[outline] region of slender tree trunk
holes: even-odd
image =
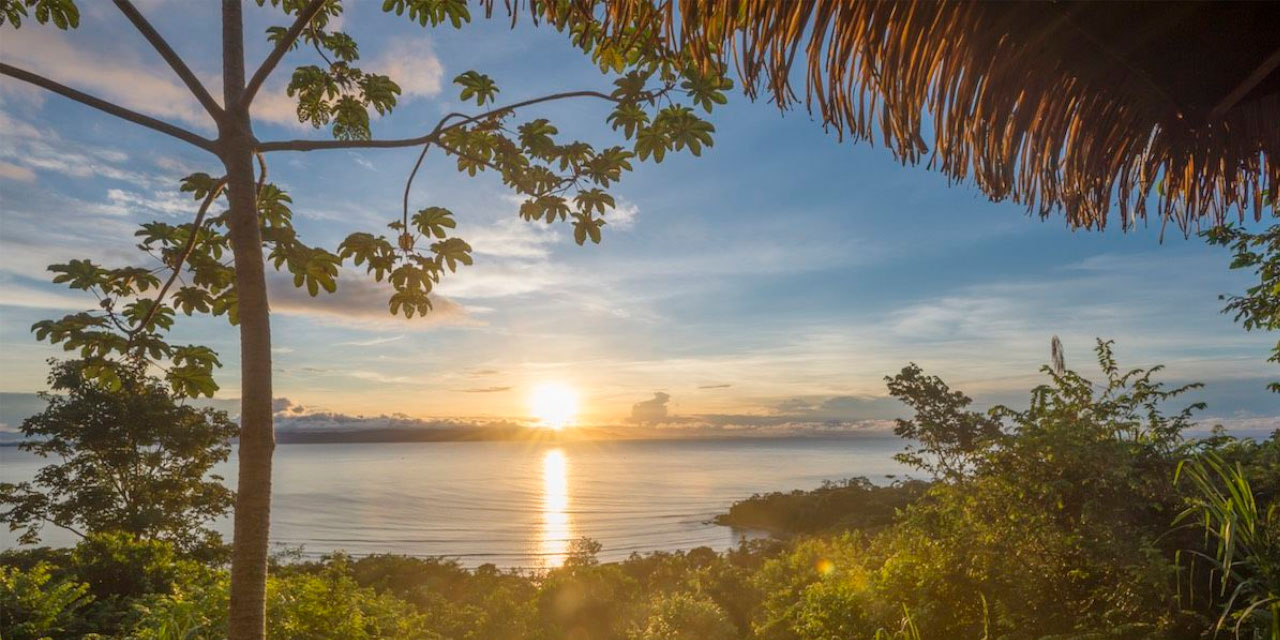
[[[225,117],[220,124],[219,150],[228,175],[229,229],[235,264],[241,351],[242,403],[240,421],[238,485],[234,517],[234,536],[230,587],[229,640],[262,640],[265,635],[265,591],[267,572],[272,460],[274,441],[272,417],[272,391],[270,323],[260,234],[256,209],[256,189],[253,165],[254,141],[248,111],[236,106],[245,85],[241,0],[223,0],[223,60]]]

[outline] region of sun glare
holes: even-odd
[[[534,388],[530,395],[529,402],[532,416],[539,421],[542,426],[558,430],[571,423],[578,411],[578,403],[577,394],[568,386],[558,383],[545,383]]]

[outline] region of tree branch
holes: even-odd
[[[406,182],[403,195],[403,212],[402,223],[407,230],[409,220],[408,209],[408,202],[411,188],[417,173],[420,169],[427,154],[431,146],[431,141],[423,144],[423,148]],[[438,135],[448,121],[455,117],[465,117],[465,115],[456,113],[451,113],[444,116],[428,136],[429,138],[433,138]]]
[[[220,119],[223,110],[187,65],[129,0],[114,0],[117,7],[152,45],[160,55],[180,78],[214,120]]]
[[[520,108],[557,100],[580,97],[592,97],[616,103],[622,102],[613,96],[597,91],[585,90],[552,94],[511,104],[465,118],[461,121],[443,128],[438,128],[427,134],[416,138],[384,140],[298,140],[265,142],[258,145],[257,150],[261,152],[286,151],[301,151],[345,149],[396,148],[419,146],[438,141],[439,136],[451,130],[477,121],[507,113]]]
[[[294,23],[256,71],[244,89],[236,108],[247,109],[262,85],[286,53],[292,48],[298,37],[324,5],[325,0],[313,0],[300,11]]]
[[[214,141],[201,137],[195,133],[177,126],[131,110],[76,90],[31,72],[0,62],[0,74],[8,76],[40,87],[109,114],[178,139],[210,152],[216,153]]]
[[[212,188],[202,203],[192,224],[191,234],[182,253],[173,267],[173,271],[158,293],[144,318],[129,330],[130,340],[136,335],[145,329],[154,317],[168,292],[180,275],[184,264],[191,254],[198,240],[208,209],[220,194],[226,183],[225,178]]]
[[[87,535],[68,524],[61,523],[45,516],[40,516],[39,519],[58,527],[68,531],[82,539],[87,539]]]

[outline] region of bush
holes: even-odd
[[[138,601],[174,593],[188,582],[196,579],[210,571],[197,562],[180,557],[171,544],[157,540],[144,540],[127,533],[93,534],[75,546],[67,569],[78,581],[86,583],[94,600],[84,613],[85,631],[111,635],[129,627],[139,614],[134,605]]]
[[[737,637],[737,630],[714,602],[685,593],[666,596],[659,596],[651,602],[646,619],[629,633],[630,640],[732,640]]]
[[[60,636],[75,625],[75,614],[90,601],[91,597],[87,596],[88,586],[68,580],[55,580],[52,576],[52,567],[44,563],[39,563],[27,570],[0,566],[0,637],[10,640],[39,640]]]
[[[288,575],[269,577],[267,593],[268,636],[273,640],[438,640],[441,636],[431,630],[434,622],[409,604],[389,594],[380,594],[372,588],[360,586],[351,575],[351,562],[339,554],[323,565],[321,570],[313,572],[293,572]],[[227,574],[223,573],[205,583],[149,602],[129,636],[138,640],[219,640],[226,637],[225,616],[228,600]]]
[[[777,492],[766,494],[757,494],[733,504],[728,513],[716,517],[717,524],[748,529],[757,529],[783,535],[820,533],[828,531],[859,530],[874,531],[891,525],[898,511],[919,498],[929,486],[927,482],[916,480],[899,481],[887,486],[876,486],[863,476],[838,482],[826,481],[820,488],[810,491]]]

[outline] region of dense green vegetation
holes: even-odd
[[[90,534],[124,532],[144,539],[170,541],[176,549],[208,559],[226,553],[220,536],[206,525],[232,508],[233,494],[211,470],[214,465],[227,459],[237,427],[223,411],[190,407],[162,381],[146,374],[141,363],[114,368],[108,382],[94,382],[101,373],[91,360],[54,361],[48,380],[51,392],[41,394],[47,409],[23,421],[21,448],[55,462],[41,468],[31,482],[0,483],[0,518],[27,544],[38,542],[44,525],[65,529],[82,538]]]
[[[756,496],[734,506],[724,520],[765,524],[794,535],[718,553],[708,549],[639,555],[619,563],[598,564],[599,544],[580,540],[564,566],[539,574],[503,571],[489,565],[470,571],[447,559],[330,556],[321,561],[278,563],[267,589],[270,639],[410,639],[651,640],[1050,639],[1140,638],[1176,640],[1219,637],[1276,638],[1280,630],[1280,430],[1261,442],[1217,433],[1197,439],[1183,437],[1197,406],[1171,411],[1166,406],[1185,390],[1157,383],[1154,370],[1121,371],[1104,342],[1097,349],[1104,377],[1093,382],[1072,371],[1045,370],[1049,381],[1032,391],[1028,408],[973,412],[968,398],[912,365],[888,381],[891,391],[916,411],[897,431],[913,436],[902,458],[933,475],[933,482],[906,481],[878,489],[862,479],[830,484],[814,491]],[[119,533],[95,533],[72,550],[11,551],[0,555],[0,627],[6,640],[79,638],[94,632],[115,638],[208,640],[224,637],[228,581],[225,567],[178,553],[169,542]]]
[[[1252,271],[1258,283],[1251,286],[1241,295],[1224,294],[1219,297],[1227,302],[1222,312],[1229,314],[1248,331],[1274,331],[1280,328],[1280,224],[1275,224],[1256,233],[1251,233],[1244,228],[1233,225],[1216,226],[1202,234],[1210,244],[1227,247],[1232,253],[1231,269]],[[1267,361],[1280,363],[1280,340],[1278,340]],[[1280,217],[1280,202],[1271,197],[1272,209],[1276,217]],[[1280,380],[1267,385],[1271,391],[1280,393]]]
[[[896,480],[887,486],[877,486],[864,476],[840,481],[824,481],[821,487],[810,491],[798,490],[755,495],[732,505],[727,513],[717,516],[715,523],[738,528],[762,530],[778,535],[831,533],[850,530],[872,531],[891,525],[900,510],[919,499],[929,488],[930,482],[914,479]]]

